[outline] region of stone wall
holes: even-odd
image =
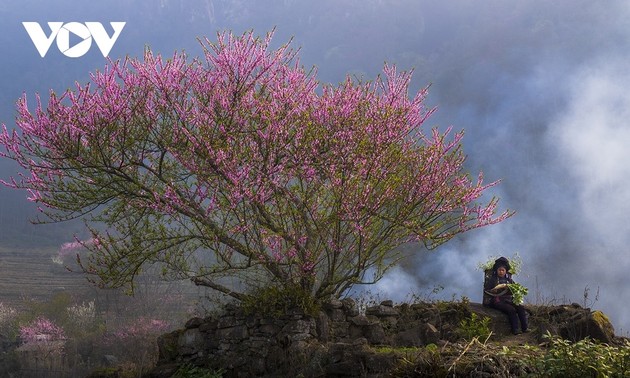
[[[276,318],[246,315],[239,307],[228,306],[222,315],[203,319],[195,318],[188,321],[185,328],[162,336],[158,341],[160,353],[158,365],[152,373],[152,377],[170,377],[179,365],[186,363],[225,371],[225,377],[249,377],[258,376],[275,377],[296,376],[313,377],[317,376],[338,377],[350,376],[373,377],[385,376],[398,359],[394,353],[383,353],[383,347],[420,347],[432,344],[441,345],[462,339],[457,329],[462,319],[470,318],[472,312],[491,318],[490,325],[495,338],[509,334],[510,327],[504,314],[476,303],[454,302],[422,303],[396,306],[389,300],[361,311],[352,299],[329,301],[315,317],[294,312]],[[611,341],[615,334],[609,322],[600,327],[602,316],[576,305],[570,306],[530,307],[531,322],[541,335],[547,331],[557,334],[570,334],[578,338],[589,336],[605,341]],[[575,324],[583,324],[583,328],[577,329]]]

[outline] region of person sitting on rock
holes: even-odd
[[[499,310],[507,314],[513,334],[517,335],[528,330],[527,316],[524,306],[513,303],[513,297],[507,285],[514,283],[509,272],[510,266],[508,259],[504,257],[499,257],[495,262],[492,269],[492,275],[485,283],[484,291],[493,297],[488,304],[489,307]],[[519,326],[519,319],[520,321],[520,329]]]

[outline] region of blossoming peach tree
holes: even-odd
[[[16,128],[4,128],[0,136],[3,156],[14,160],[26,171],[3,184],[28,191],[30,200],[37,202],[45,217],[35,221],[62,221],[82,216],[92,237],[78,242],[90,252],[79,260],[84,271],[102,286],[132,288],[134,280],[145,266],[160,263],[166,276],[187,279],[239,299],[246,298],[250,289],[267,285],[298,288],[314,298],[338,297],[354,284],[375,282],[402,257],[399,245],[417,241],[432,249],[465,231],[500,222],[511,215],[511,211],[497,212],[497,197],[478,203],[483,193],[498,182],[484,183],[481,174],[474,180],[463,169],[462,132],[423,130],[423,124],[433,111],[424,104],[426,89],[410,97],[408,91],[411,75],[386,64],[383,75],[368,83],[348,78],[336,86],[318,83],[315,70],[307,70],[299,63],[298,52],[287,44],[275,49],[270,48],[272,33],[261,39],[250,32],[240,35],[220,32],[215,43],[202,38],[203,58],[191,59],[182,52],[165,59],[147,49],[142,59],[111,60],[103,70],[92,73],[90,82],[58,95],[52,91],[45,106],[38,95],[34,108],[28,105],[26,95],[17,102]]]

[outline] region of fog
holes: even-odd
[[[318,1],[296,0],[270,1],[208,0],[110,1],[92,2],[12,0],[0,4],[0,81],[0,121],[12,128],[15,100],[22,94],[47,93],[50,88],[58,92],[88,79],[88,73],[106,64],[95,45],[81,58],[67,58],[53,44],[45,58],[41,58],[23,27],[22,21],[102,22],[123,21],[127,24],[110,52],[111,59],[140,55],[146,46],[167,56],[180,49],[193,56],[202,53],[195,39],[200,36],[214,37],[219,29],[240,33],[250,29],[261,35],[275,28],[274,44],[280,45],[292,38],[304,65],[317,67],[319,81],[338,83],[348,74],[371,80],[380,72],[385,62],[396,64],[399,69],[414,70],[413,91],[431,84],[428,102],[439,109],[426,125],[465,129],[464,150],[468,156],[467,168],[473,175],[482,170],[488,180],[503,180],[490,194],[501,198],[500,207],[515,210],[517,214],[503,223],[472,231],[430,252],[412,246],[407,249],[413,256],[371,290],[381,290],[384,296],[403,300],[409,293],[443,286],[442,297],[465,296],[480,302],[482,273],[476,267],[491,256],[513,256],[517,251],[523,260],[523,272],[514,278],[530,288],[529,302],[563,300],[589,304],[609,314],[618,334],[630,329],[630,317],[623,304],[630,301],[630,291],[624,283],[628,270],[630,191],[629,181],[630,101],[630,74],[626,68],[630,55],[630,5],[622,0],[599,3],[582,0],[549,1],[535,0],[524,2],[453,0],[439,3],[426,0],[334,0]],[[0,187],[0,243],[55,242],[61,244],[77,232],[77,225],[30,225],[27,220],[36,214],[23,194]],[[5,179],[16,171],[12,162],[0,161],[0,177]],[[585,288],[591,295],[584,300]]]

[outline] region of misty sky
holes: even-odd
[[[630,69],[630,3],[624,0],[601,2],[578,0],[551,1],[453,0],[440,2],[425,0],[104,0],[97,2],[57,0],[37,1],[4,0],[0,6],[0,121],[13,128],[15,100],[25,91],[31,99],[35,92],[62,91],[88,79],[88,72],[104,67],[105,60],[93,42],[90,51],[80,58],[66,58],[53,43],[45,58],[41,58],[21,23],[34,20],[44,26],[47,21],[104,23],[111,34],[110,21],[127,22],[109,55],[113,59],[140,55],[146,46],[167,56],[182,49],[192,56],[202,53],[195,38],[206,35],[212,40],[219,30],[231,30],[238,34],[251,29],[262,36],[275,27],[274,45],[281,45],[293,37],[293,46],[301,48],[301,63],[317,67],[319,81],[338,83],[348,74],[371,80],[380,73],[384,62],[396,64],[399,69],[414,70],[413,91],[431,85],[428,102],[439,109],[426,125],[465,129],[464,150],[468,154],[467,167],[474,176],[482,169],[487,180],[504,180],[491,194],[501,197],[500,207],[516,210],[517,214],[504,223],[470,232],[431,252],[416,250],[415,256],[377,285],[387,298],[402,299],[411,292],[444,285],[443,297],[466,295],[476,302],[481,300],[482,273],[475,267],[490,256],[521,254],[524,271],[516,279],[530,288],[529,302],[563,300],[583,303],[583,291],[589,287],[592,305],[610,315],[619,335],[630,330],[630,314],[623,305],[630,302],[630,289],[625,282],[630,266],[630,164],[630,124]],[[77,225],[31,226],[27,220],[36,214],[24,195],[0,186],[0,243],[19,246],[21,242],[63,242],[77,232]],[[0,178],[7,179],[17,168],[9,161],[0,161]]]

